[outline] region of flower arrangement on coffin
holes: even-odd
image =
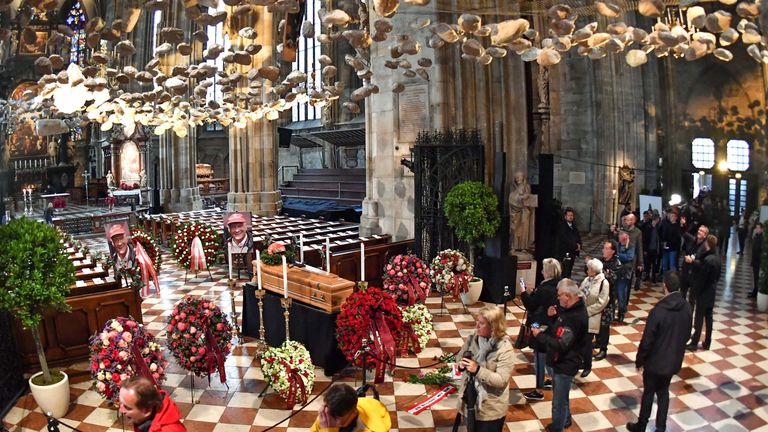
[[[269,348],[261,357],[261,366],[264,377],[267,382],[286,402],[286,409],[290,409],[296,404],[303,404],[307,402],[313,388],[315,377],[314,366],[311,360],[309,351],[301,343],[294,341],[285,341],[282,346]]]
[[[455,299],[459,294],[468,292],[469,283],[473,277],[473,266],[461,251],[451,249],[447,249],[440,252],[433,260],[430,266],[432,280],[440,293],[451,293]]]
[[[221,382],[225,382],[226,378],[224,367],[224,362],[231,349],[232,328],[227,318],[213,301],[192,296],[186,296],[175,306],[167,322],[167,346],[178,362],[180,366],[198,376],[210,375],[218,370]]]
[[[141,244],[147,254],[154,264],[155,270],[159,272],[162,264],[162,254],[161,254],[157,244],[153,237],[143,229],[139,227],[133,227],[131,230],[131,238],[134,244]]]
[[[366,367],[376,370],[375,383],[383,382],[385,367],[395,364],[395,347],[398,340],[402,337],[403,325],[402,313],[392,297],[380,288],[370,287],[352,294],[346,299],[337,318],[337,342],[340,349],[348,360],[355,366],[362,367],[362,352],[366,349],[370,349],[371,355],[367,356]]]
[[[186,222],[177,227],[171,241],[171,249],[179,265],[186,269],[192,269],[193,259],[191,249],[192,244],[195,237],[199,238],[202,244],[202,250],[207,264],[212,263],[216,256],[220,246],[219,242],[220,237],[209,224]]]
[[[101,333],[90,337],[90,370],[96,391],[107,400],[116,405],[118,404],[119,391],[123,381],[132,376],[138,374],[152,379],[158,386],[165,380],[165,370],[168,363],[153,335],[145,329],[143,325],[131,318],[118,317],[107,321]]]
[[[415,354],[421,352],[426,346],[433,333],[432,316],[427,307],[423,304],[415,304],[402,309],[401,307],[404,326],[403,336],[400,341],[401,351],[401,355],[407,355],[409,350]]]
[[[417,256],[413,254],[403,254],[393,257],[385,267],[382,281],[384,290],[390,293],[399,304],[411,305],[417,302],[423,302],[425,299],[431,284],[430,271],[427,265]]]
[[[278,265],[282,263],[282,256],[285,255],[287,262],[293,262],[295,256],[291,250],[287,248],[282,242],[274,242],[269,244],[266,250],[261,252],[260,256],[262,262],[266,265]]]

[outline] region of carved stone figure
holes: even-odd
[[[145,170],[141,170],[139,174],[139,180],[140,188],[143,189],[147,188],[147,179],[146,172]]]
[[[633,191],[635,176],[635,171],[630,167],[624,164],[619,170],[620,185],[619,192],[619,204],[632,204],[633,198]]]
[[[512,248],[515,250],[526,250],[531,244],[530,233],[532,210],[528,202],[531,192],[531,188],[522,172],[515,173],[515,185],[509,196],[510,227],[512,232]]]
[[[112,189],[116,187],[115,183],[114,176],[111,171],[112,170],[109,170],[106,176],[108,189],[109,188]]]

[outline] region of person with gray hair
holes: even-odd
[[[587,269],[587,276],[582,282],[580,289],[580,294],[584,301],[588,316],[588,329],[589,337],[586,344],[582,348],[582,354],[584,363],[581,377],[587,377],[591,372],[592,360],[593,338],[599,333],[603,310],[605,309],[608,304],[610,295],[610,285],[606,279],[603,270],[603,262],[594,258],[587,261],[586,265]]]
[[[551,306],[548,310],[548,316],[555,318],[554,324],[545,329],[541,328],[533,328],[531,332],[536,341],[547,348],[547,366],[552,369],[553,382],[552,423],[545,428],[550,432],[560,432],[571,425],[571,419],[569,403],[569,394],[572,382],[582,363],[581,348],[588,341],[588,320],[586,308],[583,301],[579,296],[579,286],[572,279],[563,279],[558,284],[558,298],[559,306]]]

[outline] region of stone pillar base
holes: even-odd
[[[382,229],[379,223],[378,210],[378,202],[367,197],[362,202],[363,211],[361,216],[359,228],[360,230],[360,236],[366,237],[377,234],[382,234]]]
[[[171,189],[165,189],[161,190],[161,203],[164,207],[165,212],[173,213],[174,212],[179,212],[201,210],[203,206],[198,187],[193,188]]]
[[[228,198],[227,211],[234,212],[250,212],[253,214],[261,216],[274,216],[278,214],[282,208],[282,200],[280,191],[273,191],[269,192],[250,192],[240,193],[232,192],[228,193]]]

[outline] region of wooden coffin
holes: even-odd
[[[333,274],[316,269],[311,271],[306,267],[288,267],[288,293],[289,297],[304,304],[310,305],[331,313],[340,311],[342,305],[346,299],[354,291],[354,282],[339,277]],[[261,263],[263,289],[280,294],[284,294],[283,283],[282,265],[266,265]],[[253,261],[254,269],[254,277],[253,282],[257,282],[257,261]]]

